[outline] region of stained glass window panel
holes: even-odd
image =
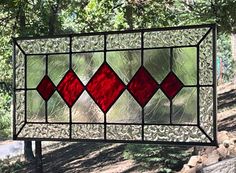
[[[49,37],[27,38],[13,38],[14,45],[13,68],[14,66],[13,133],[14,139],[31,140],[39,140],[121,142],[200,145],[216,145],[216,69],[215,65],[216,51],[216,32],[215,25],[202,25],[198,26],[191,26],[123,31],[113,31],[97,33],[86,33],[65,35]]]

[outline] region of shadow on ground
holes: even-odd
[[[139,165],[134,164],[133,161],[124,160],[123,156],[123,152],[125,148],[125,144],[115,144],[93,143],[73,143],[64,147],[43,155],[43,169],[45,173],[73,173],[101,172],[99,171],[110,173],[112,168],[118,170],[123,173],[132,171],[132,170],[137,168]],[[28,164],[21,170],[18,172],[31,173],[35,173],[35,166]],[[121,169],[123,165],[124,169]]]

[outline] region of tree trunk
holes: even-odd
[[[32,149],[32,141],[24,141],[24,156],[26,161],[31,162],[34,160],[34,157]]]
[[[43,173],[43,169],[42,156],[42,146],[41,141],[36,141],[35,144],[35,148],[36,148],[35,152],[36,158],[35,156],[36,162],[36,172],[39,173]]]

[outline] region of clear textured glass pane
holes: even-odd
[[[107,117],[107,122],[110,123],[141,123],[142,121],[142,110],[138,103],[135,100],[127,90],[119,97],[119,98],[114,104],[111,108],[107,113],[106,115]]]
[[[80,36],[72,37],[72,50],[73,52],[86,51],[100,50],[104,50],[104,36],[102,35],[95,35],[91,36]]]
[[[180,80],[186,85],[196,85],[197,83],[197,49],[192,47],[190,48],[177,48],[173,50],[173,70]]]
[[[47,106],[48,121],[51,122],[69,122],[69,109],[68,107],[64,101],[58,93],[59,92],[55,92],[48,101]]]
[[[104,60],[104,53],[96,52],[98,53],[81,53],[73,54],[72,65],[72,67],[74,71],[82,82],[85,86],[87,83],[98,69],[100,67]]]
[[[114,140],[141,140],[141,136],[142,126],[138,125],[107,125],[107,139]]]
[[[16,82],[15,84],[16,86],[14,87],[19,88],[24,88],[25,86],[25,57],[24,55],[16,45],[15,56],[16,54],[15,59],[15,78]]]
[[[23,50],[28,54],[46,53],[60,53],[69,52],[69,37],[64,37],[62,38],[48,38],[42,39],[26,40],[22,40],[18,41],[18,43]]]
[[[69,138],[69,124],[33,124],[27,123],[29,124],[26,124],[21,132],[18,137],[31,138],[39,138],[54,139],[52,138],[64,139]]]
[[[145,32],[144,35],[144,46],[145,48],[156,47],[162,47],[179,46],[192,45],[196,45],[200,40],[206,33],[210,28],[195,28],[191,29],[187,29],[167,30],[159,31]]]
[[[42,98],[38,93],[38,92],[34,90],[32,90],[27,91],[27,122],[40,122],[45,121],[45,102]]]
[[[73,124],[72,127],[72,138],[75,139],[104,139],[104,125],[102,124]]]
[[[103,122],[104,120],[104,115],[100,108],[97,105],[93,100],[88,94],[85,90],[83,93],[76,102],[74,106],[72,108],[72,121],[75,122]]]
[[[166,76],[169,73],[170,69],[170,49],[153,49],[151,50],[145,50],[144,53],[144,65],[145,67],[150,73],[156,81],[160,84],[161,82]]]
[[[200,104],[199,102],[200,109],[200,125],[207,134],[213,139],[213,118],[214,114],[213,109],[213,88],[209,87],[201,87],[200,90]]]
[[[64,76],[67,71],[69,67],[69,55],[65,54],[61,54],[59,55],[52,55],[48,56],[48,75],[51,79],[53,83],[57,86],[58,84]]]
[[[24,124],[25,122],[25,92],[23,91],[16,91],[15,93],[16,97],[15,106],[16,108],[15,113],[16,133],[19,131]]]
[[[137,33],[129,33],[115,34],[111,34],[107,35],[107,49],[122,49],[141,48],[141,33],[139,32]]]
[[[30,88],[36,88],[37,86],[40,82],[45,74],[46,67],[45,62],[45,56],[27,56],[27,87]]]
[[[147,141],[160,141],[179,142],[210,142],[209,140],[201,131],[197,126],[175,126],[155,125],[145,125],[144,130],[144,139]]]
[[[160,90],[158,90],[154,95],[152,98],[144,108],[144,117],[145,123],[154,124],[158,123],[160,124],[164,123],[165,124],[169,124],[170,122],[170,102],[163,92]]]
[[[120,78],[125,84],[129,84],[128,83],[137,71],[138,69],[141,65],[141,51],[115,51],[113,52],[107,52],[107,61],[108,63],[113,69]]]
[[[197,122],[197,89],[195,88],[182,88],[182,90],[175,96],[173,100],[172,111],[172,122],[178,124],[196,124]]]
[[[212,85],[213,83],[213,55],[212,32],[210,32],[207,36],[201,43],[199,47],[200,48],[199,63],[199,70],[200,84],[205,85]]]

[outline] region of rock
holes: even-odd
[[[231,139],[229,137],[229,135],[227,131],[220,131],[219,133],[218,131],[217,137],[218,143],[223,143],[223,141]]]
[[[233,145],[236,145],[236,138],[231,138],[230,141]]]
[[[231,144],[230,140],[225,140],[224,139],[223,144],[225,148],[229,148],[229,147]]]
[[[216,147],[206,147],[204,151],[205,154],[209,154],[213,152],[213,151],[217,149]]]
[[[186,172],[191,169],[190,168],[187,164],[184,164],[183,167],[179,173],[188,173]]]
[[[202,164],[206,165],[210,165],[218,162],[220,157],[217,150],[214,150],[210,155],[209,153],[207,160]]]
[[[197,163],[201,162],[201,160],[200,156],[192,156],[188,162],[187,166],[188,165],[191,169],[191,167],[194,167],[198,164]]]
[[[201,170],[201,173],[236,173],[236,158],[231,158],[233,159],[228,159],[217,163],[210,166],[206,167]]]
[[[196,173],[196,167],[192,167],[194,168],[190,168],[188,171],[188,172],[185,173]]]
[[[199,164],[197,164],[195,168],[196,168],[196,172],[198,172],[203,168],[203,164],[201,163]]]
[[[227,147],[226,149],[224,144],[220,144],[219,147],[218,149],[217,147],[217,150],[221,158],[226,158],[228,154],[228,152]]]
[[[205,154],[201,156],[201,162],[202,164],[206,163],[207,159],[208,159],[208,155]]]
[[[235,156],[236,154],[236,147],[234,145],[230,145],[228,149],[228,153],[229,151],[228,155],[233,156]]]

